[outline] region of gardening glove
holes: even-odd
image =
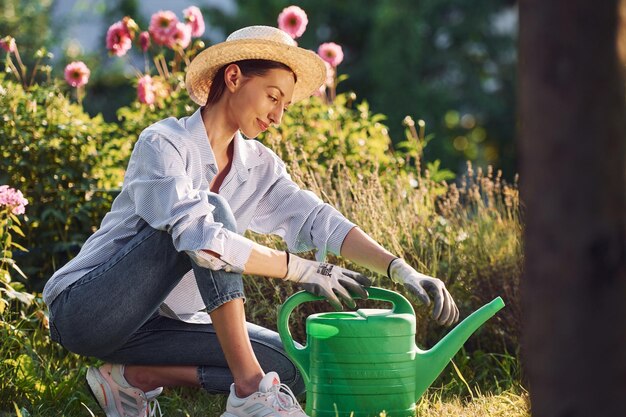
[[[364,299],[368,298],[367,288],[371,286],[371,281],[366,276],[331,264],[308,260],[296,256],[287,252],[287,266],[288,270],[285,279],[296,283],[303,289],[316,295],[325,297],[330,304],[337,310],[342,310],[341,298],[349,308],[354,309],[356,304],[351,295],[350,292]]]
[[[439,279],[427,276],[418,272],[404,260],[400,258],[396,258],[390,264],[388,268],[388,275],[391,280],[395,282],[403,285],[426,305],[429,306],[431,301],[428,292],[434,297],[435,306],[432,313],[433,317],[438,323],[448,326],[458,321],[459,315],[459,311],[454,301],[446,288],[444,283]]]

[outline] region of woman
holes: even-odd
[[[428,304],[427,289],[435,298],[434,317],[444,325],[458,320],[458,309],[441,281],[418,273],[405,262],[391,254],[333,208],[310,192],[299,189],[286,172],[285,165],[273,152],[256,141],[242,138],[253,138],[272,125],[278,125],[287,106],[310,95],[325,81],[325,66],[317,54],[297,47],[289,36],[276,28],[257,26],[236,30],[228,39],[201,52],[189,66],[185,82],[191,98],[202,107],[189,117],[165,119],[143,130],[134,148],[121,192],[96,233],[87,240],[77,257],[55,273],[47,284],[43,295],[50,308],[51,337],[72,352],[105,360],[104,366],[87,370],[87,383],[107,416],[147,416],[149,404],[167,386],[199,386],[210,392],[229,392],[225,416],[305,416],[294,395],[303,391],[303,382],[292,362],[285,356],[278,334],[245,321],[242,273],[296,282],[308,291],[325,296],[336,309],[342,302],[354,308],[353,294],[366,298],[369,281],[365,276],[329,264],[302,259],[296,255],[264,247],[242,236],[246,229],[282,236],[293,253],[316,248],[321,261],[328,250],[403,284]]]

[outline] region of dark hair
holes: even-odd
[[[220,68],[215,75],[212,81],[207,100],[206,106],[217,103],[223,94],[225,87],[225,82],[224,78],[225,70],[229,65],[234,64],[238,65],[241,71],[244,76],[262,76],[272,69],[283,69],[289,71],[293,74],[294,80],[297,83],[297,76],[290,67],[282,63],[276,61],[257,59],[250,59],[233,62],[225,65]]]

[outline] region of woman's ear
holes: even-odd
[[[224,78],[227,89],[232,93],[242,84],[243,79],[243,75],[238,65],[234,64],[229,64],[225,70],[224,74]]]

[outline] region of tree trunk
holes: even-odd
[[[525,323],[523,342],[524,364],[529,383],[533,416],[568,417],[626,417],[626,141],[623,67],[617,56],[618,0],[520,0],[520,54],[519,58],[521,129],[521,198],[525,205],[525,263],[522,289]]]

